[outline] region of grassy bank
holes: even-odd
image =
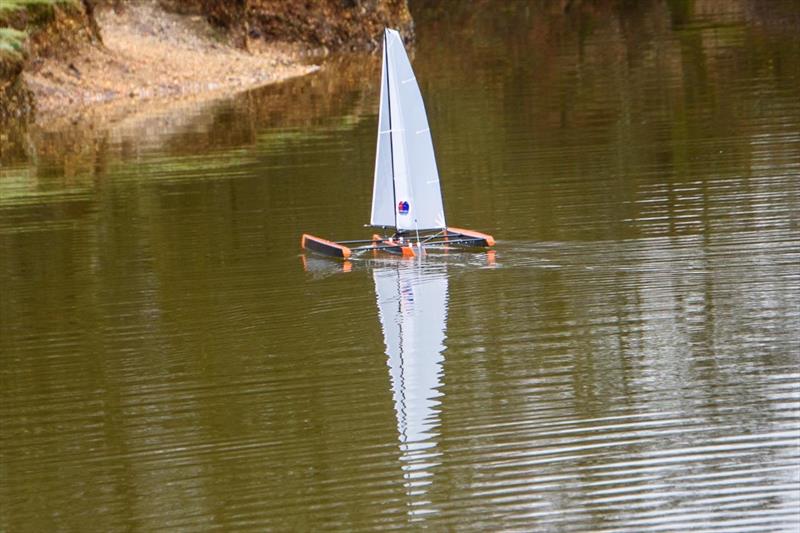
[[[13,28],[4,28],[0,28],[0,54],[5,54],[14,57],[22,58],[22,56],[24,41],[27,34],[25,32],[17,30]]]
[[[24,35],[44,23],[50,22],[54,18],[56,6],[69,7],[76,7],[80,2],[76,0],[3,0],[0,4],[0,48],[6,48],[20,42],[19,35],[14,35],[7,30],[16,30]]]

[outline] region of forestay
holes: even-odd
[[[401,38],[396,30],[386,29],[384,37],[384,49],[382,65],[381,92],[371,221],[371,225],[393,227],[400,231],[442,229],[446,227],[437,167],[429,127],[421,94]]]

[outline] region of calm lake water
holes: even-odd
[[[359,258],[345,265],[299,252],[303,231],[333,238],[367,238],[379,83],[377,57],[336,57],[314,75],[211,104],[128,119],[110,128],[46,124],[4,137],[0,177],[0,531],[428,529],[580,531],[644,530],[797,531],[800,521],[800,8],[796,2],[695,1],[611,3],[414,3],[417,37],[413,60],[428,109],[450,224],[487,231],[498,239],[495,253],[431,255],[420,261]]]

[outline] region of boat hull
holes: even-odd
[[[485,247],[491,247],[495,245],[495,239],[490,235],[472,230],[453,227],[448,227],[447,230],[446,239],[454,238],[463,241],[462,245],[466,246]]]
[[[307,234],[303,234],[301,240],[301,247],[324,255],[346,259],[350,257],[352,253],[350,248],[341,244],[314,236]]]

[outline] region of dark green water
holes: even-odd
[[[110,129],[40,127],[4,138],[0,176],[0,531],[409,529],[797,531],[800,519],[800,6],[793,2],[768,3],[727,0],[562,6],[542,3],[413,4],[418,38],[413,60],[429,112],[449,224],[489,231],[499,240],[494,257],[481,253],[430,256],[419,262],[361,259],[344,266],[299,253],[301,232],[336,238],[367,237],[380,68],[376,58],[340,57],[314,75],[209,105],[129,121]]]

